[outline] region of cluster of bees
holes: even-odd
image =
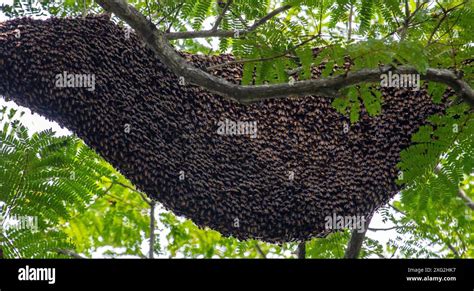
[[[410,137],[429,115],[443,111],[443,105],[435,105],[424,90],[414,92],[403,89],[384,88],[382,114],[370,118],[362,107],[359,122],[351,125],[348,117],[336,112],[329,98],[314,96],[263,101],[249,105],[240,105],[193,85],[184,83],[163,65],[135,34],[127,35],[124,29],[102,17],[89,17],[84,19],[59,19],[35,20],[24,18],[11,20],[0,24],[0,94],[70,129],[136,185],[142,191],[176,213],[191,219],[199,226],[206,226],[240,239],[256,238],[271,242],[297,241],[328,235],[324,225],[326,216],[369,216],[400,190],[396,183],[400,151],[410,145]],[[83,88],[58,88],[54,86],[54,75],[63,72],[96,74],[96,83],[94,92]],[[258,122],[258,137],[251,139],[245,136],[217,134],[217,124],[224,119]],[[183,57],[202,69],[235,60],[232,55],[208,56],[182,53]],[[214,69],[211,73],[236,83],[241,81],[242,65],[234,64]],[[16,37],[17,29],[21,29],[21,37]]]

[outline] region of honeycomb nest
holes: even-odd
[[[370,118],[363,108],[358,122],[350,126],[350,120],[333,109],[330,98],[314,96],[263,101],[249,105],[241,105],[193,85],[181,85],[178,77],[168,70],[133,33],[128,38],[126,31],[104,17],[88,17],[84,19],[60,19],[34,20],[27,18],[14,19],[0,24],[0,94],[70,129],[136,185],[142,191],[176,213],[191,219],[199,226],[206,226],[240,239],[255,238],[270,242],[298,241],[327,235],[330,231],[325,226],[325,216],[370,216],[400,190],[396,183],[400,151],[410,145],[410,137],[429,115],[442,111],[441,105],[434,105],[425,90],[415,91],[384,89],[382,114]],[[59,88],[55,86],[55,76],[64,72],[95,75],[95,91],[83,88]],[[219,121],[257,121],[257,137],[218,134]],[[202,68],[234,60],[232,55],[207,56],[182,53],[189,61]],[[242,69],[239,64],[214,70],[214,74],[235,83],[241,82]]]

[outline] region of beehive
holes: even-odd
[[[84,19],[50,19],[46,20],[16,19],[0,24],[0,93],[72,130],[143,191],[176,213],[191,219],[200,226],[207,226],[240,239],[257,238],[271,242],[302,240],[327,234],[323,219],[334,214],[344,216],[368,216],[394,196],[400,188],[395,184],[400,151],[410,145],[410,137],[429,115],[443,110],[442,106],[434,105],[425,91],[383,90],[384,102],[381,115],[370,118],[363,109],[359,122],[351,126],[347,117],[336,112],[328,98],[313,96],[264,101],[246,106],[234,103],[201,88],[183,83],[160,62],[133,34],[129,37],[124,29],[101,17],[91,17]],[[64,72],[95,75],[95,91],[83,88],[60,88],[55,86],[55,76]],[[257,137],[218,134],[218,122],[227,120],[257,122]],[[233,60],[232,55],[204,56],[182,54],[200,68]],[[242,68],[236,65],[215,70],[213,73],[233,82],[240,82]]]

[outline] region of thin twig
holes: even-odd
[[[257,251],[262,257],[262,258],[266,258],[266,255],[264,251],[263,251],[258,243],[259,242],[255,242],[255,247]]]
[[[394,227],[382,228],[368,228],[369,231],[387,231],[400,228],[404,228],[400,226],[392,226]]]
[[[173,18],[172,18],[166,31],[168,32],[170,31],[173,24],[182,8],[184,4],[184,2],[182,3],[178,6],[176,10]]]
[[[439,4],[437,0],[436,2],[441,9],[443,13],[443,15],[442,17],[435,27],[430,35],[430,36],[427,43],[429,45],[431,44],[434,36],[439,29],[441,25],[447,17],[449,13],[453,11],[459,7],[465,4],[468,1],[465,1],[448,9],[446,9],[440,4]]]
[[[149,242],[150,240],[149,247],[149,258],[152,259],[154,258],[154,252],[155,236],[155,232],[154,234],[155,228],[155,218],[154,214],[155,206],[155,201],[152,200],[150,204],[150,235]]]
[[[455,247],[450,244],[449,242],[445,242],[445,243],[447,246],[453,253],[458,259],[460,256],[458,252]]]
[[[269,20],[278,14],[290,9],[293,6],[289,5],[285,5],[281,7],[276,9],[269,13],[265,16],[259,20],[254,23],[248,30],[251,31],[255,30],[255,29],[264,24]]]
[[[351,40],[352,26],[353,11],[353,7],[354,8],[352,3],[351,2],[350,9],[350,10],[348,22],[348,35],[347,39],[350,40]]]
[[[392,204],[388,204],[389,206],[390,207],[396,211],[397,212],[405,216],[407,215],[407,214],[393,205]]]
[[[274,56],[260,58],[246,59],[236,60],[223,63],[207,67],[207,70],[211,70],[231,65],[244,63],[253,62],[261,62],[275,59],[285,57],[291,58],[295,56],[288,54],[292,51],[296,49],[301,46],[302,46],[318,37],[319,37],[319,35],[315,35],[310,38],[296,45],[282,53]]]
[[[196,31],[174,32],[169,32],[165,35],[168,40],[184,39],[195,38],[222,37],[237,37],[235,36],[241,37],[247,34],[252,32],[278,14],[291,8],[291,5],[286,5],[274,10],[255,22],[254,24],[244,30],[240,31],[236,35],[236,31],[232,30],[221,30],[215,29]],[[231,8],[228,10],[232,12]]]
[[[59,254],[65,255],[69,257],[71,257],[77,259],[84,259],[86,258],[70,250],[64,249],[58,249],[57,252]]]
[[[224,8],[223,8],[221,13],[217,18],[214,24],[214,25],[211,30],[214,31],[216,31],[224,17],[226,13],[233,1],[232,0],[228,0]]]
[[[130,190],[139,194],[144,201],[148,204],[151,205],[152,202],[145,194],[138,190],[130,186],[117,181],[114,182],[114,183]]]
[[[150,1],[146,0],[146,5],[148,12],[148,17],[151,22],[151,11],[149,6],[149,2]]]

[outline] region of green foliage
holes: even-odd
[[[352,86],[348,88],[342,92],[344,95],[334,99],[332,103],[333,107],[340,113],[346,115],[349,111],[349,118],[352,124],[353,123],[357,122],[359,119],[361,108],[361,103],[360,101],[361,99],[367,113],[371,116],[377,115],[381,110],[381,102],[382,104],[381,93],[377,89],[373,89],[366,84],[360,84],[362,85]]]
[[[246,258],[285,257],[291,256],[296,246],[295,244],[276,245],[260,242],[255,240],[239,241],[230,237],[224,237],[219,233],[215,231],[207,229],[200,229],[190,221],[178,218],[172,214],[164,212],[159,216],[163,224],[169,231],[166,236],[168,245],[167,246],[171,256],[182,255],[186,257],[197,258],[227,258],[231,257]]]
[[[426,55],[424,50],[424,46],[417,42],[404,41],[399,43],[396,47],[396,54],[395,56],[396,60],[402,64],[405,64],[414,66],[420,74],[425,74],[427,69],[429,65],[428,59]]]
[[[360,4],[359,9],[360,26],[359,31],[361,34],[365,33],[368,29],[370,25],[370,22],[373,16],[374,12],[373,5],[374,7],[374,1],[372,0],[362,0]]]
[[[472,116],[467,105],[463,104],[450,107],[445,115],[434,115],[428,119],[429,125],[422,126],[417,133],[413,135],[412,139],[413,145],[401,153],[402,161],[398,164],[403,173],[403,179],[401,182],[408,184],[426,184],[425,179],[430,177],[437,166],[441,163],[442,164],[453,150],[458,149],[455,154],[467,153],[467,155],[456,156],[453,158],[468,163],[462,167],[468,170],[469,160],[469,155],[471,148],[473,129],[473,125]],[[465,156],[465,160],[459,158]]]
[[[472,256],[473,237],[469,234],[474,233],[474,212],[467,207],[466,202],[458,196],[459,191],[464,191],[468,197],[473,197],[474,192],[472,186],[474,178],[474,123],[473,116],[465,104],[449,107],[445,115],[434,115],[429,120],[429,124],[420,128],[418,132],[412,137],[413,145],[401,153],[401,161],[399,165],[403,173],[401,181],[405,186],[400,199],[394,203],[404,214],[403,218],[388,217],[395,223],[402,225],[414,224],[413,227],[401,229],[400,233],[404,234],[405,240],[400,237],[398,241],[392,241],[393,245],[405,245],[400,249],[403,256],[439,256],[428,252],[422,252],[423,244],[432,243],[440,245],[441,251],[447,252],[447,256],[462,257]]]
[[[429,82],[428,85],[428,93],[432,96],[433,102],[437,104],[441,103],[443,94],[446,92],[447,86],[443,84],[433,82]]]
[[[15,112],[4,107],[0,112],[0,121],[2,125],[0,132],[0,193],[1,212],[4,229],[0,247],[6,249],[5,256],[16,255],[22,257],[52,256],[59,248],[70,248],[70,242],[65,240],[66,236],[57,231],[55,227],[61,220],[70,218],[70,207],[79,212],[84,210],[87,205],[98,191],[97,177],[105,174],[110,171],[96,162],[96,155],[79,140],[71,137],[55,137],[51,130],[35,133],[29,136],[26,128],[15,119]],[[33,227],[10,228],[7,222],[12,219],[18,221],[22,219],[35,221]],[[34,245],[39,248],[33,250]],[[11,244],[14,244],[14,252]]]
[[[346,230],[346,231],[334,233],[329,235],[325,238],[317,238],[312,240],[305,245],[307,250],[306,257],[309,258],[344,258],[344,253],[350,238],[350,231]]]
[[[312,74],[311,71],[313,63],[313,53],[311,49],[300,49],[296,51],[297,55],[298,56],[301,63],[302,70],[299,76],[300,79],[302,80],[306,79],[310,79]]]
[[[107,247],[106,255],[110,256],[127,255],[142,256],[141,244],[149,235],[149,206],[126,179],[114,171],[111,177],[103,177],[100,182],[105,193],[100,197],[96,199],[88,206],[86,211],[80,212],[76,211],[72,218],[65,220],[61,223],[61,229],[70,239],[76,246],[75,251],[89,256],[96,252],[100,251],[100,248]]]

